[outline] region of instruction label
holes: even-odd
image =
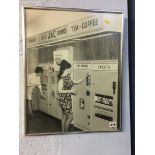
[[[88,70],[92,69],[92,68],[91,64],[74,64],[74,69],[82,69],[80,70],[84,69],[88,69]]]

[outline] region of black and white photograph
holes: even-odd
[[[111,12],[92,10],[66,9],[56,8],[37,8],[23,7],[24,16],[25,52],[25,132],[27,135],[48,134],[80,133],[85,132],[117,132],[122,130],[122,125],[121,121],[122,117],[122,104],[121,100],[122,96],[121,86],[122,80],[122,57],[123,27],[123,12],[118,11]]]

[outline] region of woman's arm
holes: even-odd
[[[73,93],[74,95],[74,90],[63,90],[63,80],[61,80],[63,79],[59,80],[58,85],[58,92],[61,93]]]
[[[41,81],[40,77],[39,77],[36,82],[36,84],[38,87],[42,96],[44,96],[42,89]]]
[[[82,83],[85,79],[85,78],[77,80],[76,81],[72,79],[72,81],[73,81],[75,85]]]
[[[87,75],[82,79],[76,80],[76,81],[72,79],[72,81],[73,81],[75,85],[82,83],[86,78],[87,76],[88,78],[89,74],[85,74]]]
[[[42,89],[41,83],[38,87],[42,96],[44,96]]]

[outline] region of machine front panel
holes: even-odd
[[[77,69],[75,70],[74,71],[74,79],[76,80],[83,79],[88,73],[89,75],[89,77],[85,79],[82,83],[74,87],[78,92],[77,96],[74,96],[73,114],[74,122],[78,126],[87,130],[91,130],[91,112],[92,95],[91,86],[91,71],[89,70],[81,70]]]
[[[93,84],[94,82],[93,89],[94,97],[92,115],[93,120],[92,125],[93,123],[92,130],[95,131],[113,131],[117,130],[117,117],[118,109],[117,111],[118,102],[117,98],[118,88],[118,71],[111,67],[114,70],[93,70]],[[113,66],[117,66],[117,62],[115,65],[113,64],[107,64],[107,66]]]
[[[57,82],[57,73],[52,71],[49,73],[49,108],[48,110],[49,114],[59,119],[63,118],[62,117],[62,113],[61,108],[59,104],[58,97]]]

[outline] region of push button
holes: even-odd
[[[115,94],[116,86],[116,82],[113,82],[113,87],[112,85],[113,90],[113,94]]]
[[[90,95],[90,91],[88,89],[86,92],[87,97],[88,96]]]

